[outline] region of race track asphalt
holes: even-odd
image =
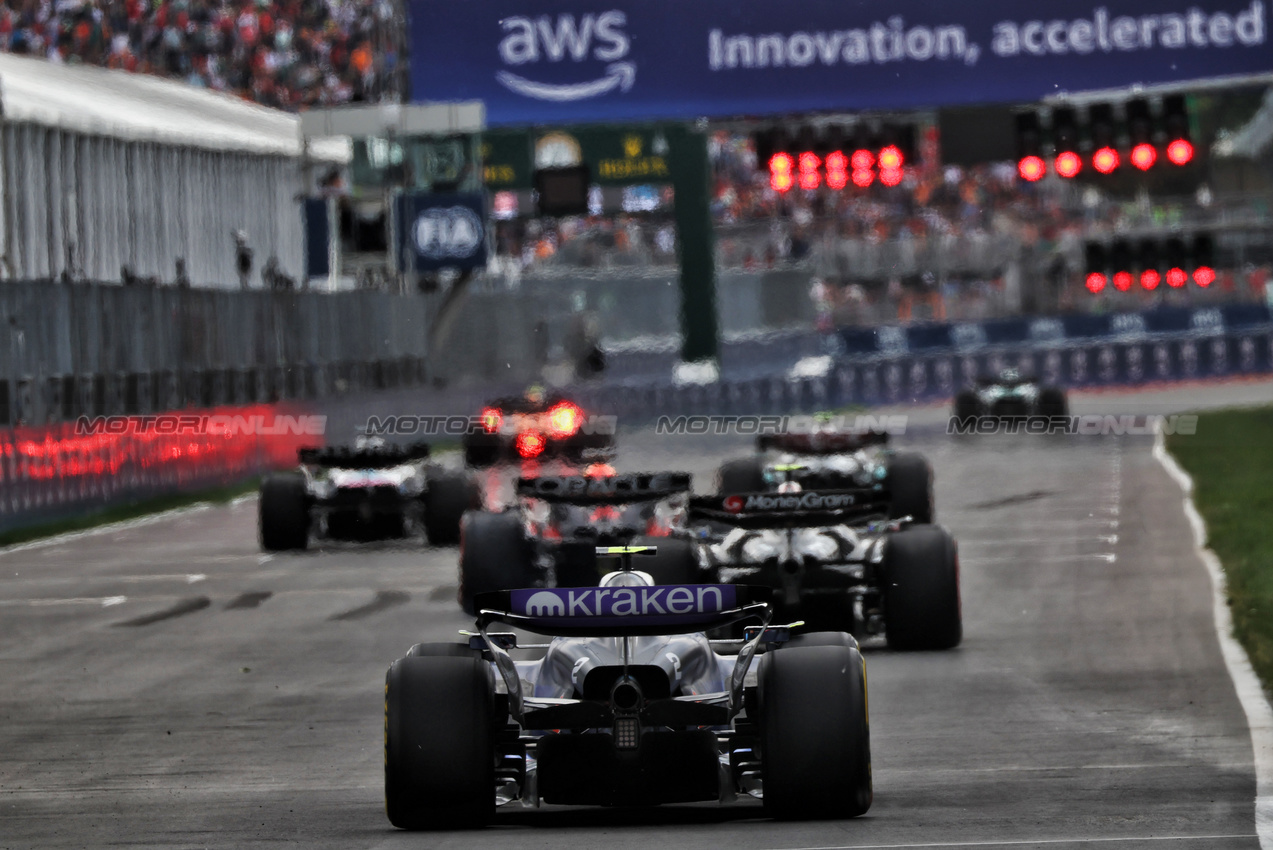
[[[382,811],[382,680],[388,663],[418,640],[448,640],[469,623],[455,604],[455,551],[402,542],[269,557],[258,550],[253,499],[0,553],[0,848],[166,847],[465,848],[726,847],[730,848],[965,847],[1255,848],[1252,742],[1215,638],[1209,578],[1194,552],[1177,487],[1153,458],[1145,437],[947,437],[943,409],[925,408],[898,443],[927,453],[936,471],[938,518],[960,541],[965,643],[952,652],[903,654],[867,647],[876,802],[866,817],[851,821],[774,823],[754,801],[641,810],[501,809],[495,827],[479,832],[412,834],[392,830]],[[718,462],[748,450],[743,437],[663,436],[623,433],[619,467],[630,470],[687,469],[705,489]],[[1077,412],[1153,412],[1273,398],[1273,384],[1234,384],[1075,398]]]

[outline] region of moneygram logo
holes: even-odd
[[[856,495],[849,493],[820,493],[811,491],[802,493],[784,494],[753,494],[746,497],[736,496],[728,497],[724,502],[724,509],[732,513],[770,511],[803,511],[836,510],[854,506]]]

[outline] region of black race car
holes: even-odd
[[[974,386],[963,389],[955,397],[953,415],[959,419],[981,416],[1003,417],[1008,416],[1067,416],[1069,411],[1066,393],[1062,388],[1041,385],[1037,380],[1024,374],[1020,370],[1008,368],[993,376],[984,376],[977,381]]]
[[[701,581],[771,586],[775,592],[774,604],[780,618],[805,620],[815,628],[833,628],[860,637],[883,634],[891,647],[902,649],[949,649],[962,641],[962,628],[957,547],[949,532],[937,526],[889,518],[892,503],[884,493],[871,489],[839,490],[808,490],[789,484],[781,490],[691,498],[686,533],[694,543]]]
[[[785,433],[758,436],[756,455],[728,461],[718,469],[716,490],[723,495],[774,490],[786,483],[795,483],[806,489],[850,489],[869,488],[875,492],[875,500],[887,502],[887,514],[893,518],[910,517],[916,523],[932,523],[935,517],[931,466],[921,454],[888,449],[888,434],[823,428],[806,434]]]
[[[594,586],[610,565],[598,561],[595,552],[598,545],[625,545],[657,539],[659,552],[645,567],[661,581],[672,583],[690,581],[697,575],[689,540],[667,536],[683,522],[692,477],[684,472],[595,475],[520,477],[516,484],[517,502],[501,512],[469,511],[461,521],[458,600],[466,612],[474,613],[474,597],[484,592],[519,587],[563,587]]]
[[[478,596],[476,632],[463,644],[418,644],[388,668],[385,689],[384,774],[387,815],[392,825],[411,830],[475,827],[492,822],[497,806],[549,804],[623,806],[730,800],[742,794],[762,798],[767,813],[778,818],[846,818],[865,814],[873,800],[865,662],[853,637],[841,632],[793,634],[790,626],[769,626],[768,589],[736,585],[656,584],[647,572],[633,570],[626,559],[654,549],[638,547],[621,552],[623,568],[603,577],[598,588],[517,588]],[[704,632],[750,618],[760,623],[741,641],[710,641]],[[491,631],[498,622],[551,637],[548,645],[521,651],[515,634]]]
[[[533,390],[523,395],[497,399],[484,406],[479,415],[480,427],[470,430],[463,438],[465,462],[472,467],[486,467],[507,461],[513,462],[559,458],[576,463],[607,457],[614,444],[614,418],[590,416],[575,402],[562,395]]]
[[[259,502],[259,532],[262,548],[268,551],[304,550],[312,536],[329,539],[363,541],[408,536],[421,528],[432,545],[455,544],[460,538],[460,520],[465,511],[480,505],[478,486],[466,472],[449,471],[429,462],[429,447],[422,443],[403,447],[386,444],[378,438],[360,438],[354,447],[300,448],[298,470],[269,474],[261,484]]]

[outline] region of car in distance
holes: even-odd
[[[604,471],[587,474],[524,476],[516,479],[514,503],[499,511],[468,511],[462,519],[457,593],[462,609],[473,614],[475,596],[490,591],[521,587],[595,586],[607,569],[594,555],[598,545],[626,545],[658,539],[659,553],[645,567],[662,583],[692,582],[697,573],[689,540],[668,535],[684,521],[685,507],[692,484],[691,475],[683,472],[635,473],[616,474],[607,466],[597,465]]]
[[[717,471],[717,491],[722,495],[776,490],[788,483],[794,483],[805,489],[849,489],[872,488],[887,503],[889,516],[894,518],[909,517],[921,524],[935,521],[932,468],[920,453],[890,449],[888,434],[821,427],[810,433],[787,433],[757,436],[755,455],[727,461]]]
[[[562,395],[534,388],[523,395],[495,399],[484,406],[479,415],[480,426],[466,433],[462,439],[466,465],[478,468],[488,467],[504,462],[539,461],[558,458],[574,463],[582,463],[594,458],[605,456],[614,444],[613,421],[589,417],[578,403]]]
[[[1068,416],[1068,397],[1062,388],[1044,385],[1017,369],[1007,368],[992,376],[982,376],[975,384],[960,391],[955,397],[953,415],[960,420],[982,416],[1000,417],[1017,416]]]
[[[893,649],[943,650],[953,648],[963,639],[957,546],[951,534],[939,526],[912,522],[911,518],[889,519],[890,502],[884,493],[867,488],[854,490],[806,490],[792,482],[781,491],[692,497],[685,531],[696,546],[701,581],[771,586],[778,618],[807,621],[812,627],[848,632],[859,638],[882,635]]]
[[[360,438],[354,446],[300,448],[298,469],[266,475],[260,487],[258,514],[260,543],[266,551],[306,550],[311,537],[364,542],[372,540],[404,537],[421,528],[430,544],[443,545],[458,543],[461,517],[465,511],[479,504],[478,488],[467,473],[447,470],[429,462],[429,445],[422,443],[405,446],[386,445],[380,438]]]

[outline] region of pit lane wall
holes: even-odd
[[[299,446],[322,444],[322,420],[310,419],[298,405],[258,404],[184,410],[153,417],[122,417],[0,429],[0,532],[80,515],[107,506],[237,483],[262,471],[294,464]]]

